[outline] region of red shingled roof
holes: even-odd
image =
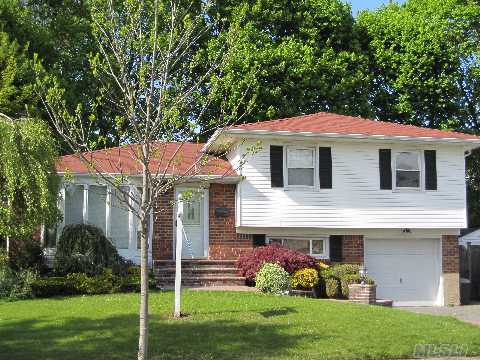
[[[203,154],[202,151],[204,144],[194,143],[179,143],[175,142],[159,143],[154,144],[158,152],[155,160],[151,162],[150,171],[154,174],[158,173],[161,174],[167,169],[166,174],[173,175],[181,175],[185,174],[192,175],[224,175],[231,176],[236,174],[227,160],[209,155],[205,160],[198,161]],[[135,160],[135,153],[139,147],[135,145],[127,145],[129,146],[118,147],[90,152],[84,154],[89,161],[93,161],[101,172],[108,173],[141,174],[141,166],[139,162]],[[86,164],[75,155],[67,155],[59,158],[57,162],[56,167],[58,172],[68,172],[80,174],[89,172]],[[197,168],[192,167],[197,161]]]
[[[404,125],[388,122],[378,121],[324,112],[289,118],[238,125],[232,127],[231,129],[238,129],[256,131],[264,131],[277,132],[281,131],[296,132],[303,132],[323,134],[358,135],[373,136],[398,137],[429,138],[467,140],[480,140],[480,137],[463,133],[437,130],[408,125]]]

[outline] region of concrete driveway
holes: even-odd
[[[462,321],[474,324],[480,327],[480,303],[473,304],[460,306],[432,307],[398,307],[398,309],[402,309],[407,311],[411,311],[417,313],[422,313],[436,315],[452,316]]]

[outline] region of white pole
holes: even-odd
[[[177,221],[177,229],[176,246],[175,261],[176,265],[175,274],[175,298],[174,317],[181,317],[181,267],[182,251],[183,235],[181,230],[183,229],[183,223],[182,219],[183,215],[183,202],[179,200],[178,204]]]

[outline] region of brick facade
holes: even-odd
[[[352,263],[363,264],[364,260],[364,240],[362,235],[344,235],[342,243],[342,261],[346,263]]]
[[[460,305],[460,288],[459,265],[459,250],[458,237],[454,235],[442,235],[442,264],[444,295],[444,305]]]
[[[253,242],[252,235],[246,234],[237,234],[235,226],[235,191],[236,185],[232,184],[219,184],[215,183],[210,185],[209,202],[209,258],[214,259],[236,259],[242,254],[249,251],[253,248]],[[217,208],[225,208],[227,212],[225,216],[217,216],[216,211]]]
[[[154,260],[163,260],[167,259],[169,260],[173,258],[173,237],[174,225],[173,221],[174,217],[173,211],[174,191],[170,190],[158,199],[154,209],[153,237],[152,242],[152,256]]]
[[[458,237],[454,235],[442,235],[442,265],[443,273],[459,273],[459,250]]]
[[[235,226],[235,184],[211,184],[209,191],[209,259],[236,259],[243,253],[252,249],[253,245],[252,235],[244,234],[237,234]],[[153,231],[153,247],[152,252],[154,260],[168,260],[173,258],[174,220],[174,209],[173,204],[175,191],[171,190],[160,198],[157,202],[155,208]],[[227,210],[226,214],[220,215],[215,213],[217,208],[222,208]]]

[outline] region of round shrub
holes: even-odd
[[[265,293],[282,294],[288,291],[290,284],[290,277],[289,273],[282,268],[279,264],[271,263],[265,263],[258,272],[255,279],[256,287],[260,290]]]
[[[274,263],[278,264],[286,271],[290,274],[292,274],[297,270],[304,268],[317,268],[317,260],[312,257],[276,244],[264,246],[255,248],[253,251],[240,257],[236,264],[240,275],[245,277],[249,281],[254,281],[257,273],[264,263]]]
[[[130,264],[119,255],[115,247],[105,236],[102,230],[92,225],[79,224],[65,226],[57,244],[57,248],[54,263],[55,272],[60,275],[65,275],[71,273],[84,273],[90,275],[97,275],[102,274],[104,268],[113,268],[115,273],[125,272]]]
[[[325,292],[327,297],[330,298],[339,298],[341,293],[340,288],[340,281],[337,279],[332,277],[330,278],[325,279]]]
[[[292,277],[291,284],[293,289],[311,289],[315,287],[319,281],[319,277],[317,269],[307,268],[296,270]]]

